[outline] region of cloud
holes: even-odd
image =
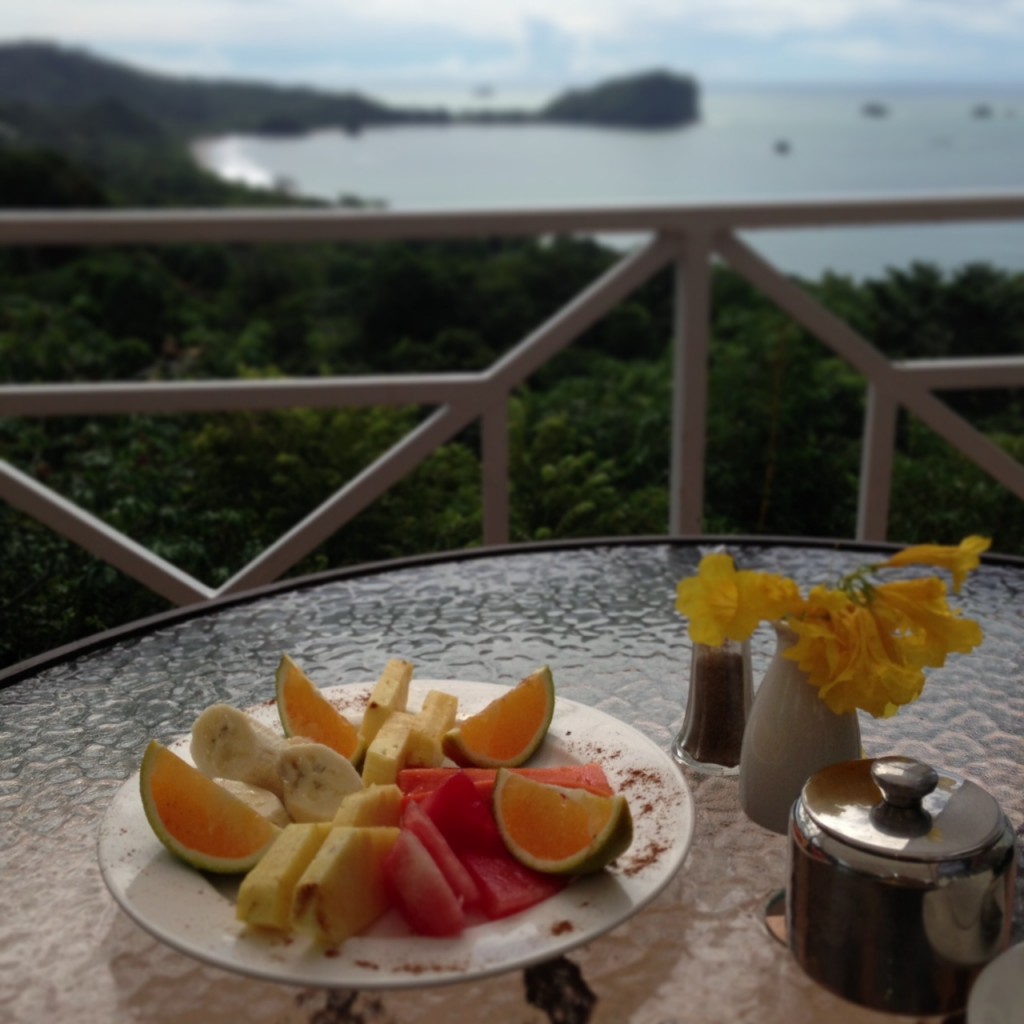
[[[875,36],[850,36],[839,39],[832,38],[812,39],[803,42],[802,47],[805,51],[850,65],[875,66],[890,66],[898,62],[921,66],[928,66],[944,59],[944,52],[926,47],[910,47]]]
[[[143,5],[135,0],[36,0],[5,12],[5,31],[8,36],[49,36],[57,25],[63,38],[93,41],[100,37],[113,42],[140,42],[154,38],[185,43],[202,37],[240,45],[273,39],[285,45],[294,40],[351,33],[361,36],[432,29],[455,33],[462,37],[505,42],[510,45],[524,44],[536,23],[585,44],[625,38],[653,23],[697,30],[726,30],[748,36],[843,27],[867,15],[880,15],[912,6],[930,6],[915,0],[557,0],[504,0],[500,3],[482,3],[478,0],[358,0],[151,0]],[[979,1],[961,7],[975,9]],[[952,14],[958,7],[946,4]]]
[[[3,31],[7,38],[50,38],[162,70],[339,85],[382,82],[488,80],[580,81],[652,65],[690,70],[700,75],[725,67],[750,70],[750,77],[832,77],[876,72],[898,77],[931,69],[942,76],[961,73],[968,52],[975,70],[1020,78],[1018,53],[1024,44],[1024,0],[554,0],[428,0],[146,0],[34,0],[5,10]]]

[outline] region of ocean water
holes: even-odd
[[[1024,191],[1024,84],[1018,89],[704,89],[701,122],[683,129],[655,132],[546,125],[496,125],[418,126],[371,129],[356,135],[327,130],[296,138],[231,136],[199,141],[194,148],[198,160],[224,177],[263,185],[284,181],[298,193],[332,201],[348,195],[378,201],[393,209],[555,206],[757,200]],[[827,270],[858,277],[876,276],[921,260],[951,272],[976,260],[1013,270],[1024,270],[1024,222],[935,226],[750,231],[744,238],[785,271],[815,278]],[[867,116],[866,103],[881,103],[884,116]],[[611,237],[604,240],[621,247],[635,243],[636,238]]]

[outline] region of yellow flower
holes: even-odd
[[[889,717],[901,705],[911,702],[920,695],[925,680],[922,668],[908,661],[899,642],[876,617],[871,607],[856,603],[842,592],[816,587],[810,592],[803,617],[789,619],[788,623],[798,637],[798,642],[785,652],[785,656],[797,662],[830,710],[840,715],[861,708],[876,717]]]
[[[881,565],[864,566],[844,577],[834,588],[815,586],[805,600],[793,580],[769,574],[737,570],[730,555],[716,554],[703,557],[696,576],[678,583],[676,609],[689,619],[692,641],[718,647],[726,639],[745,641],[762,621],[786,622],[798,638],[783,654],[798,664],[829,708],[838,715],[862,709],[876,717],[887,717],[920,696],[925,682],[925,669],[941,667],[950,653],[968,653],[983,641],[981,627],[948,606],[946,582],[936,577],[882,583],[872,576],[880,569],[929,564],[951,572],[954,593],[977,566],[990,540],[972,535],[956,546],[920,545],[903,550]]]
[[[976,622],[962,618],[947,604],[945,583],[934,577],[924,579],[892,582],[878,585],[874,592],[872,606],[876,615],[895,634],[899,634],[901,646],[906,656],[922,666],[941,667],[949,653],[967,654],[983,641],[982,630]]]
[[[702,558],[697,576],[681,581],[677,587],[676,610],[689,619],[689,631],[693,642],[719,647],[725,639],[741,641],[750,637],[761,621],[777,619],[800,604],[799,590],[794,582],[781,576],[749,571],[737,571],[730,555],[715,552]]]
[[[900,567],[910,565],[928,565],[949,571],[952,576],[952,588],[954,593],[958,593],[965,579],[970,572],[977,568],[980,562],[980,555],[990,547],[991,539],[973,535],[962,540],[958,546],[948,546],[929,544],[912,546],[897,553],[886,562],[880,564],[878,568]]]

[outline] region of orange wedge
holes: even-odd
[[[246,872],[258,862],[280,832],[278,828],[240,799],[155,740],[150,742],[144,754],[140,775],[141,798],[147,819],[155,834],[171,853],[200,870],[229,874]]]
[[[329,747],[353,762],[357,762],[362,750],[357,728],[323,696],[306,674],[288,655],[283,655],[275,675],[277,706],[285,736],[305,738]]]
[[[554,874],[585,875],[601,870],[628,849],[633,839],[633,823],[628,803],[623,795],[603,796],[581,789],[546,784],[506,769],[500,769],[497,774],[493,799],[495,819],[509,852],[519,861],[534,870]]]
[[[479,712],[465,719],[445,735],[443,745],[444,754],[459,766],[491,768],[520,766],[535,752],[547,733],[553,713],[555,700],[553,679],[549,668],[545,666],[525,678],[505,694],[495,699]]]

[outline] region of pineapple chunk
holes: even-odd
[[[443,736],[455,725],[459,699],[453,695],[440,691],[430,690],[424,699],[421,710],[415,717],[406,758],[406,765],[414,767],[439,767],[445,758],[442,749]]]
[[[297,883],[292,909],[292,922],[296,929],[312,936],[322,943],[335,946],[369,926],[388,909],[390,904],[384,881],[382,865],[385,857],[399,835],[400,829],[387,827],[342,827],[333,828]]]
[[[293,897],[295,885],[323,843],[330,829],[330,823],[288,824],[255,867],[246,874],[241,883],[236,901],[236,918],[249,924],[286,931],[290,929]]]
[[[399,771],[405,764],[412,733],[415,716],[407,712],[393,712],[381,728],[367,749],[363,764],[362,777],[364,786],[395,784]]]
[[[398,826],[402,807],[402,793],[397,785],[370,785],[369,787],[344,797],[333,819],[333,826]]]
[[[413,664],[401,659],[390,659],[371,692],[369,702],[360,727],[359,734],[364,750],[368,748],[383,725],[393,712],[406,710],[410,682],[413,674]]]

